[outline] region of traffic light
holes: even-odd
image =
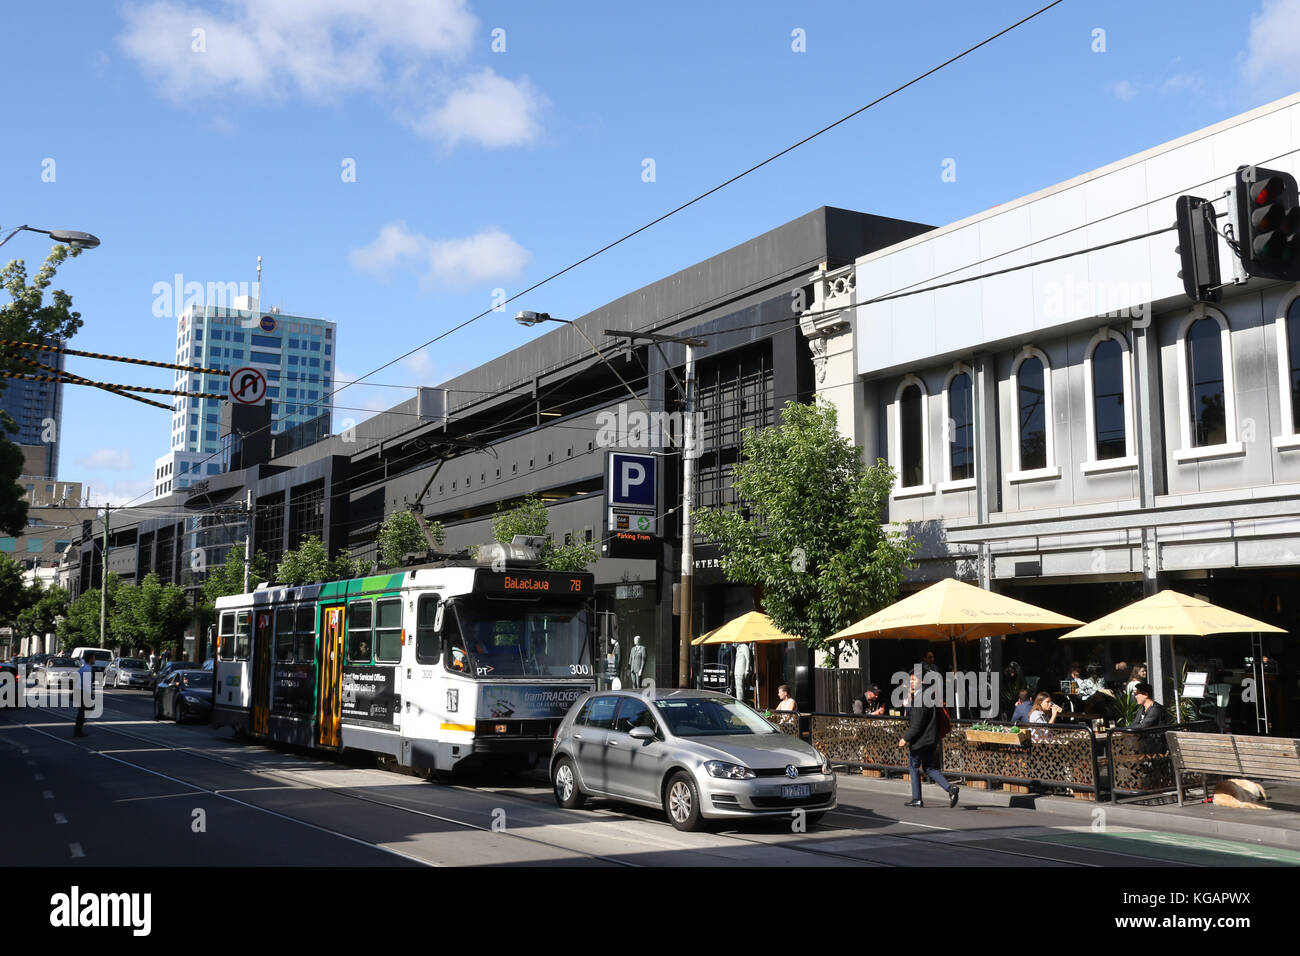
[[[1237,237],[1242,265],[1248,275],[1284,280],[1300,280],[1300,198],[1295,177],[1283,172],[1256,166],[1244,166],[1237,169]]]
[[[1215,223],[1216,214],[1210,201],[1197,197],[1183,194],[1176,201],[1178,245],[1175,251],[1180,255],[1181,267],[1179,274],[1187,294],[1192,301],[1218,302],[1220,298],[1220,270],[1218,252],[1218,239]]]

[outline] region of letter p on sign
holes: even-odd
[[[656,504],[656,460],[653,455],[632,454],[612,451],[609,456],[609,466],[607,476],[607,490],[608,502],[611,507],[653,508]]]

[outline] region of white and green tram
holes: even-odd
[[[574,700],[594,687],[592,601],[595,581],[590,573],[458,566],[426,566],[343,581],[295,587],[267,587],[217,600],[214,721],[257,738],[332,751],[361,750],[389,756],[401,765],[424,770],[449,770],[465,761],[508,755],[549,755],[556,728]]]

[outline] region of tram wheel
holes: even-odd
[[[567,757],[562,757],[557,762],[552,773],[553,792],[557,803],[560,807],[567,809],[576,809],[582,807],[585,803],[585,797],[578,784],[576,770],[572,761]]]

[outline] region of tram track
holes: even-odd
[[[292,771],[278,770],[185,746],[100,723],[97,730],[158,748],[208,761],[233,770],[344,797],[348,799],[474,831],[499,834],[537,846],[607,864],[638,868],[644,864],[605,854],[595,853],[521,833],[514,829],[502,829],[361,793],[347,786],[317,784]],[[358,838],[345,832],[233,797],[234,790],[214,789],[152,769],[113,753],[82,747],[88,751],[133,768],[253,809],[426,865],[441,864]],[[713,833],[733,844],[741,844],[842,861],[856,865],[894,867],[902,864],[873,860],[813,844],[761,840],[737,832]],[[977,852],[1059,864],[1095,868],[1105,864],[987,845],[976,837],[959,841]],[[537,809],[542,802],[539,798],[502,789],[443,783],[447,789],[476,796],[489,792],[498,800]],[[1170,860],[1111,850],[1097,850],[1100,855],[1121,856],[1150,864],[1170,864]],[[920,834],[885,834],[890,839],[930,847],[939,843]],[[954,833],[972,833],[958,828],[895,819],[897,825]],[[613,820],[638,820],[618,810],[602,807],[588,812]],[[29,724],[6,722],[73,746],[83,746]],[[823,822],[821,826],[868,839],[873,835],[839,824]],[[65,721],[68,716],[48,707],[24,707]],[[394,772],[374,768],[351,768],[372,776],[389,777]],[[831,813],[852,817],[878,817],[842,807]],[[141,720],[140,716],[115,707],[118,719]],[[250,744],[271,753],[283,752],[257,742]],[[1038,843],[1010,835],[997,838]],[[315,754],[305,759],[330,764]],[[726,848],[701,846],[701,852]],[[1046,840],[1049,845],[1063,846]]]

